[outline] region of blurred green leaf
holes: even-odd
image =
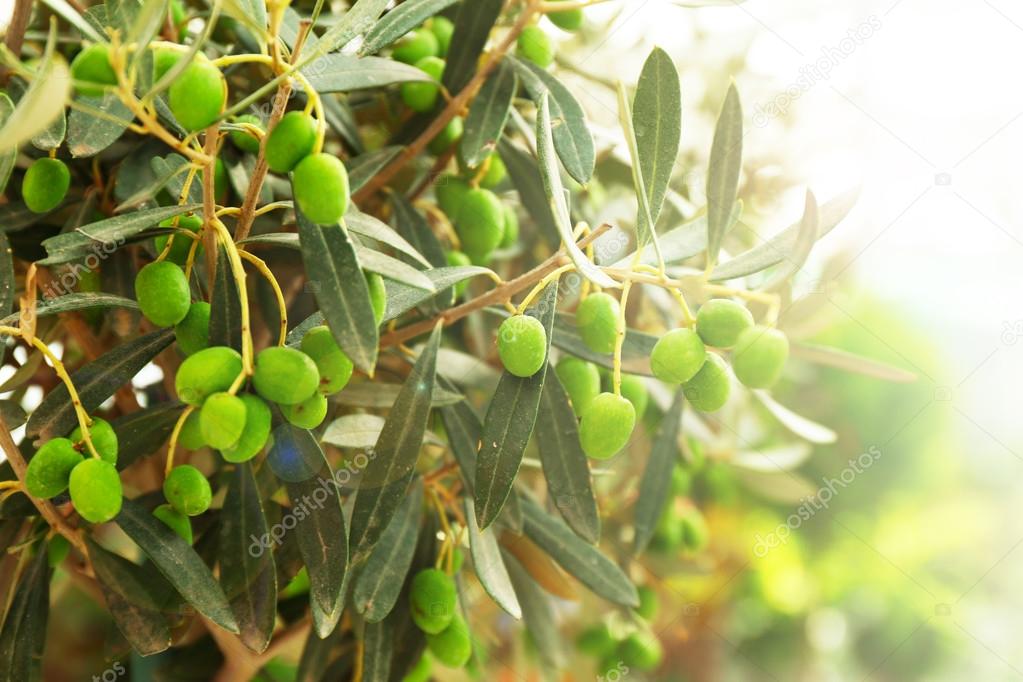
[[[356,192],[401,152],[403,147],[394,145],[383,147],[383,148],[362,154],[350,160],[347,165],[351,192]]]
[[[544,664],[554,670],[562,669],[565,664],[564,646],[555,614],[551,597],[538,585],[516,558],[505,552],[505,564],[522,612],[525,628],[536,647]]]
[[[426,20],[454,4],[458,0],[407,0],[383,16],[367,34],[359,51],[360,54],[373,54],[390,45]]]
[[[4,152],[0,152],[0,192],[3,192],[6,188],[17,159],[17,149],[13,148]],[[6,92],[0,92],[0,128],[4,125],[15,109],[14,103]],[[2,227],[0,232],[5,231]]]
[[[59,147],[63,143],[67,130],[67,119],[63,109],[48,127],[32,138],[31,143],[38,149],[45,151]]]
[[[541,233],[552,247],[558,247],[561,242],[560,230],[551,206],[547,199],[542,176],[536,159],[505,139],[499,142],[499,153],[522,204],[539,228]]]
[[[743,127],[742,111],[738,93],[733,81],[730,85],[717,122],[710,157],[706,191],[707,199],[708,263],[715,264],[724,236],[731,226],[732,210],[737,198],[739,177],[742,165]]]
[[[559,312],[555,318],[553,345],[573,355],[594,363],[607,369],[613,369],[613,358],[607,354],[593,353],[581,338],[573,314]],[[647,376],[652,376],[649,361],[650,354],[659,337],[629,328],[626,332],[622,353],[622,372]]]
[[[442,264],[430,261],[419,249],[388,225],[374,217],[351,208],[345,217],[345,223],[349,230],[354,233],[390,247],[402,254],[408,256],[427,268]],[[396,213],[403,211],[405,207],[399,208],[401,204],[408,206],[407,201],[399,195],[395,194],[392,198]],[[415,214],[420,215],[412,209]]]
[[[16,107],[0,128],[0,153],[14,149],[46,130],[63,111],[71,91],[71,75],[67,64],[62,56],[54,52],[56,24],[53,24],[45,53],[40,59],[31,83],[18,102]]]
[[[47,561],[47,553],[43,547],[39,547],[36,554],[26,565],[6,614],[0,634],[0,679],[22,682],[37,682],[42,679],[42,667],[49,609],[50,589],[50,571]]]
[[[242,347],[242,311],[238,288],[234,278],[229,258],[225,248],[218,246],[217,255],[217,265],[210,300],[209,340],[211,346],[228,346],[240,351]]]
[[[818,444],[829,444],[837,441],[838,437],[836,432],[793,411],[776,401],[768,391],[758,389],[750,391],[779,422],[794,434],[810,442]]]
[[[783,265],[761,289],[767,291],[776,291],[785,285],[802,268],[819,236],[819,209],[816,199],[811,191],[807,190],[805,201],[805,207],[795,241],[792,246],[792,251],[784,256]]]
[[[794,343],[792,347],[792,355],[810,363],[826,366],[883,380],[899,383],[910,383],[917,380],[917,374],[879,361],[862,357],[839,349],[806,343]]]
[[[648,456],[636,501],[634,516],[635,537],[633,543],[633,554],[638,555],[642,553],[653,536],[658,522],[671,495],[672,474],[679,456],[679,436],[685,399],[682,390],[677,390],[670,408],[664,415]]]
[[[510,580],[494,531],[490,528],[480,530],[476,522],[476,515],[473,500],[467,496],[465,503],[468,535],[474,570],[483,588],[499,606],[515,619],[522,619],[522,609]]]
[[[174,426],[184,408],[183,403],[165,402],[115,418],[111,423],[118,438],[118,448],[117,469],[123,470],[140,458],[151,455],[160,450],[170,437]]]
[[[495,150],[509,116],[518,85],[518,79],[513,68],[503,62],[489,76],[470,106],[465,122],[463,135],[459,143],[461,158],[468,167],[475,168],[482,162],[487,155]]]
[[[103,36],[95,29],[69,4],[64,0],[41,0],[42,3],[46,5],[56,13],[81,31],[84,36],[95,42],[104,42]]]
[[[389,621],[365,622],[363,633],[363,651],[362,678],[363,682],[386,682],[390,679],[391,663],[393,652],[393,638]]]

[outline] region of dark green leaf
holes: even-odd
[[[595,164],[596,154],[593,138],[583,109],[571,91],[549,72],[526,60],[520,60],[509,56],[531,98],[538,106],[546,93],[549,97],[550,117],[554,125],[553,136],[555,149],[569,175],[581,184],[586,184],[592,176]]]
[[[388,4],[390,0],[357,0],[328,31],[323,34],[312,49],[302,54],[303,61],[320,57],[343,47],[356,37],[365,34],[373,27],[377,20]]]
[[[121,470],[128,467],[141,457],[146,457],[160,450],[169,438],[184,407],[182,403],[161,403],[154,406],[130,413],[113,420],[112,425],[118,437],[118,450],[117,467]]]
[[[102,259],[124,244],[127,239],[140,233],[166,219],[179,215],[201,209],[201,205],[195,204],[148,209],[106,219],[83,226],[72,232],[63,233],[45,240],[41,242],[49,257],[39,263],[45,265],[54,265],[93,255]]]
[[[400,593],[411,564],[421,521],[423,500],[423,486],[421,480],[417,480],[380,537],[379,541],[367,559],[355,584],[354,601],[357,611],[362,614],[369,623],[380,622],[391,612]]]
[[[392,248],[404,255],[408,256],[419,263],[428,268],[437,265],[444,265],[443,261],[436,263],[432,262],[421,253],[419,249],[388,225],[374,217],[351,208],[345,217],[346,225],[350,231]],[[392,198],[397,209],[399,195],[395,194]]]
[[[12,252],[6,235],[0,231],[0,317],[5,317],[12,311],[15,300],[15,277]],[[1,324],[10,325],[13,321],[3,320]]]
[[[564,646],[551,598],[534,580],[516,558],[505,552],[505,563],[522,611],[522,616],[525,624],[524,628],[537,648],[545,665],[554,670],[560,670],[565,664]]]
[[[580,538],[562,521],[548,514],[534,501],[525,496],[519,496],[523,510],[525,534],[563,568],[595,593],[616,604],[635,608],[639,603],[636,588],[623,571],[596,548]]]
[[[218,246],[216,275],[212,287],[209,330],[210,344],[216,346],[228,346],[240,351],[242,346],[242,328],[241,319],[242,313],[238,288],[234,278],[229,259],[225,249]]]
[[[87,537],[89,557],[108,609],[118,628],[134,650],[145,656],[158,653],[171,647],[172,638],[167,619],[159,607],[160,597],[151,594],[152,576],[146,574],[145,570],[129,561],[104,549]]]
[[[404,313],[433,298],[435,293],[393,281],[385,281],[387,297],[385,313],[383,318],[384,322],[394,319]],[[436,268],[422,273],[430,279],[434,287],[434,291],[441,291],[462,281],[492,272],[487,268],[478,266],[454,266]]]
[[[716,126],[710,157],[706,191],[707,198],[708,246],[708,260],[715,264],[725,234],[731,227],[732,210],[737,198],[739,177],[742,164],[743,124],[741,104],[734,82],[729,87]]]
[[[0,192],[3,192],[6,188],[17,159],[17,148],[13,148],[0,153]],[[14,111],[15,107],[11,99],[7,93],[0,93],[0,126],[3,126]],[[0,232],[6,231],[4,227],[0,227]]]
[[[47,553],[41,546],[25,569],[0,630],[0,679],[13,682],[36,682],[41,679],[43,657],[49,609],[49,594],[50,572],[47,560]]]
[[[503,62],[490,75],[473,101],[465,121],[463,135],[460,142],[461,159],[471,168],[478,166],[488,154],[495,150],[509,116],[513,101],[518,85],[518,79],[513,68]]]
[[[352,159],[348,164],[348,171],[351,192],[356,192],[399,154],[403,148],[399,146],[389,146],[363,154]]]
[[[533,157],[506,140],[499,142],[499,153],[507,169],[508,174],[519,195],[522,204],[535,222],[549,245],[555,247],[560,245],[561,239],[558,226],[544,188],[542,176],[536,161]]]
[[[476,457],[480,446],[483,429],[482,423],[472,406],[466,401],[460,401],[452,405],[442,407],[441,412],[450,447],[455,458],[459,465],[463,482],[469,495],[474,496],[473,487],[476,477]],[[441,377],[441,386],[454,391],[454,385]]]
[[[276,613],[277,589],[275,567],[272,552],[261,544],[257,545],[252,538],[269,537],[269,531],[258,489],[250,462],[235,465],[220,516],[219,542],[220,572],[221,584],[228,598],[240,630],[239,639],[252,651],[260,653],[266,649],[272,635]]]
[[[580,444],[577,418],[566,393],[557,376],[552,373],[545,382],[535,429],[535,437],[548,489],[548,495],[571,528],[581,537],[591,543],[596,544],[600,536],[600,518],[591,483],[588,460]]]
[[[406,496],[425,433],[431,407],[430,399],[435,383],[436,362],[442,329],[439,324],[434,329],[429,340],[417,360],[390,412],[371,459],[362,475],[352,514],[351,544],[354,554],[364,556],[371,551]]]
[[[322,638],[333,630],[341,616],[349,557],[347,529],[341,507],[340,494],[333,471],[312,435],[307,431],[294,429],[295,437],[303,441],[302,447],[308,455],[319,451],[319,466],[317,475],[300,481],[285,481],[291,505],[285,516],[293,517],[299,551],[309,574],[311,599],[316,630]],[[322,618],[315,618],[318,610]]]
[[[397,83],[413,81],[427,81],[431,78],[420,69],[389,59],[374,57],[360,57],[344,54],[330,54],[312,63],[303,70],[314,90],[320,93],[347,92],[356,90],[378,88]]]
[[[358,261],[364,270],[376,273],[389,280],[399,282],[430,293],[435,293],[433,282],[425,273],[410,266],[404,262],[382,253],[356,244],[355,249]]]
[[[636,556],[642,553],[653,536],[655,529],[671,493],[672,473],[678,459],[679,445],[678,440],[681,426],[684,397],[682,390],[678,390],[670,408],[663,418],[656,437],[651,447],[642,479],[634,513],[635,535],[633,545],[633,552]]]
[[[608,369],[613,369],[613,358],[606,354],[593,353],[586,345],[579,334],[574,315],[567,313],[558,313],[555,321],[553,345],[574,355]],[[622,351],[622,371],[626,373],[652,376],[649,361],[650,354],[658,338],[649,334],[628,328]]]
[[[391,662],[393,651],[393,640],[390,621],[365,622],[363,637],[363,659],[362,678],[363,682],[388,682],[390,676]]]
[[[533,376],[524,378],[504,372],[490,403],[484,422],[480,450],[477,457],[474,489],[476,505],[476,517],[480,528],[485,529],[496,520],[510,493],[536,420],[548,364],[545,360],[543,367]],[[529,313],[541,321],[547,333],[548,355],[553,331],[558,285],[555,280],[545,290]]]
[[[296,211],[303,258],[306,266],[309,285],[313,290],[318,304],[335,339],[359,370],[372,374],[376,362],[379,336],[367,285],[358,261],[353,243],[345,228],[340,226],[319,226],[308,221],[300,211]]]
[[[239,632],[237,623],[225,596],[209,569],[192,547],[165,524],[136,502],[126,499],[115,521],[128,536],[134,541],[175,588],[197,611],[225,629],[235,634]]]
[[[476,515],[472,497],[465,498],[467,528],[474,571],[485,590],[498,605],[514,618],[522,619],[522,610],[513,588],[493,529],[480,530],[476,522]]]
[[[184,189],[184,184],[187,178],[187,172],[183,174],[180,172],[189,162],[181,155],[173,153],[163,157],[153,157],[150,161],[150,165],[153,171],[157,176],[168,177],[168,193],[174,197],[180,197]],[[202,185],[197,176],[190,185],[187,200],[193,203],[199,203],[203,202],[202,191]]]
[[[396,192],[390,196],[394,211],[393,216],[396,229],[432,267],[442,267],[446,265],[446,259],[443,248],[424,217],[408,200],[404,195]]]
[[[299,663],[299,668],[295,678],[295,682],[321,682],[325,679],[324,674],[330,661],[330,655],[337,641],[340,637],[340,631],[337,630],[324,638],[319,637],[316,632],[310,631],[304,646]]]
[[[112,294],[102,293],[90,293],[74,292],[57,297],[43,299],[37,303],[36,314],[37,319],[53,315],[82,310],[97,308],[109,308],[113,307],[137,309],[139,305],[133,300]],[[14,325],[18,319],[18,314],[13,314],[0,320],[0,325]],[[2,232],[0,233],[0,250],[4,244]],[[0,282],[0,294],[2,294],[4,282]],[[12,287],[14,282],[13,273],[9,281]]]
[[[86,412],[94,411],[121,386],[128,382],[158,354],[170,344],[174,338],[173,329],[162,329],[132,340],[115,348],[70,375]],[[49,392],[30,417],[27,433],[45,440],[67,434],[77,424],[75,412],[66,387],[62,384]]]
[[[134,117],[115,93],[107,93],[102,98],[94,97],[79,97],[76,101],[79,106],[71,110],[68,121],[67,138],[67,145],[73,157],[80,158],[94,156],[108,147],[121,137]]]
[[[456,94],[466,86],[476,71],[478,62],[491,32],[500,15],[504,4],[503,0],[475,0],[471,2],[462,2],[455,20],[455,27],[448,53],[442,83],[449,92]]]
[[[359,51],[360,54],[373,54],[388,46],[411,30],[423,23],[428,18],[433,16],[454,4],[458,0],[407,0],[386,14],[366,35],[362,46]]]

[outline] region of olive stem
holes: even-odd
[[[626,317],[628,297],[633,283],[632,281],[626,281],[623,285],[621,294],[619,318],[617,322],[613,364],[613,389],[616,396],[621,396],[621,382],[622,350],[626,334],[627,322]]]
[[[574,263],[569,263],[558,268],[540,280],[520,303],[515,310],[515,314],[522,314],[530,303],[553,281],[557,279],[566,272],[573,271],[576,269]]]
[[[251,332],[249,309],[246,282],[246,275],[239,252],[229,232],[220,220],[214,217],[210,223],[215,229],[220,242],[224,245],[238,292],[240,306],[241,320],[243,376],[251,376],[253,371],[253,342]]]
[[[279,284],[272,272],[264,261],[258,257],[244,250],[238,250],[239,256],[253,265],[268,282],[272,288],[276,297],[280,316],[280,333],[278,345],[283,347],[286,341],[288,324],[287,311],[287,305],[282,291]]]
[[[164,476],[168,476],[172,470],[174,465],[174,459],[178,440],[184,423],[189,416],[196,408],[190,405],[183,412],[175,424],[168,445]]]

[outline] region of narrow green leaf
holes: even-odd
[[[362,678],[363,682],[388,682],[390,678],[391,661],[393,653],[393,640],[390,621],[365,622],[363,634],[363,653]]]
[[[451,94],[456,94],[466,86],[476,72],[479,60],[490,34],[500,15],[504,4],[504,0],[475,0],[471,2],[462,2],[454,23],[455,27],[447,55],[442,84]]]
[[[6,317],[13,309],[16,296],[15,289],[15,275],[13,263],[13,256],[8,239],[4,233],[0,231],[0,317]],[[9,325],[14,321],[3,320],[2,324]]]
[[[806,195],[804,212],[792,251],[785,255],[782,267],[772,275],[771,279],[760,288],[765,291],[777,291],[795,275],[800,271],[808,258],[813,247],[819,237],[819,228],[820,224],[819,209],[816,199],[812,192],[808,189]]]
[[[734,82],[730,84],[717,122],[710,157],[706,190],[707,200],[708,232],[708,261],[715,264],[725,234],[731,226],[732,208],[737,198],[739,177],[742,164],[743,124],[741,104]]]
[[[460,143],[461,158],[469,168],[478,166],[486,156],[495,150],[507,122],[518,85],[518,78],[513,68],[503,62],[489,76],[470,106],[464,125],[464,130]]]
[[[432,281],[434,291],[428,291],[393,281],[385,281],[387,297],[386,306],[383,322],[387,322],[432,299],[437,291],[442,291],[458,283],[471,278],[488,274],[493,272],[487,268],[479,266],[454,266],[436,268],[422,272]]]
[[[174,152],[164,157],[153,157],[150,161],[151,167],[155,174],[162,177],[169,177],[168,184],[168,192],[171,196],[180,197],[184,189],[184,184],[187,178],[187,170],[189,163],[186,158]],[[194,204],[201,204],[203,200],[202,193],[202,184],[197,178],[189,185],[188,201]]]
[[[458,0],[409,0],[399,5],[381,18],[377,23],[366,35],[359,52],[364,55],[373,54],[390,45],[426,20],[454,4]]]
[[[84,36],[96,42],[104,42],[104,37],[95,29],[65,0],[41,0],[42,3],[46,5],[56,13],[81,31]]]
[[[98,308],[120,308],[137,309],[138,305],[136,301],[113,294],[84,292],[74,292],[57,297],[45,299],[38,302],[36,310],[36,318],[41,318],[65,313]],[[0,319],[0,325],[14,325],[19,317],[16,313]],[[6,243],[3,234],[0,232],[0,256],[2,256],[2,248]],[[0,298],[2,298],[3,286],[8,281],[1,281],[0,286]],[[13,274],[9,281],[13,289]]]
[[[474,496],[474,485],[476,478],[476,459],[481,441],[483,429],[482,422],[468,401],[461,401],[452,405],[442,407],[441,412],[450,447],[460,469],[462,479],[469,496]],[[442,387],[454,390],[455,386],[442,377],[439,381]]]
[[[21,682],[37,682],[42,679],[42,666],[49,608],[49,594],[50,572],[47,562],[47,552],[40,548],[25,569],[6,614],[0,634],[0,679]]]
[[[386,384],[374,382],[367,382],[346,387],[345,391],[334,398],[337,404],[344,406],[373,408],[378,409],[388,409],[393,407],[401,393],[403,386],[396,384]],[[431,407],[439,407],[453,404],[465,399],[461,393],[446,391],[437,386],[433,387]]]
[[[350,160],[347,165],[351,192],[355,193],[396,157],[402,151],[403,147],[395,145],[391,145],[361,155]]]
[[[17,149],[11,149],[4,152],[0,152],[0,192],[3,192],[6,188],[17,159]],[[15,109],[14,103],[6,92],[0,94],[0,126],[3,126]],[[0,232],[7,231],[5,228],[0,227]],[[33,218],[38,217],[33,213]],[[9,224],[6,220],[3,224]]]
[[[356,0],[334,25],[323,34],[313,48],[307,52],[303,53],[303,61],[320,57],[343,47],[356,37],[364,34],[372,28],[388,4],[390,0]]]
[[[428,268],[443,264],[430,261],[419,249],[388,225],[372,216],[361,212],[354,208],[349,210],[345,217],[346,226],[352,232],[392,248]],[[395,193],[391,198],[398,212],[402,197]],[[403,202],[407,205],[407,201]]]
[[[505,563],[514,589],[521,607],[525,631],[529,633],[531,641],[535,644],[542,660],[547,667],[553,670],[561,670],[565,664],[565,655],[563,643],[551,597],[539,586],[528,572],[515,557],[505,552]]]
[[[85,410],[90,413],[96,409],[119,388],[129,381],[174,339],[173,329],[161,329],[120,345],[74,372],[71,376]],[[33,413],[28,423],[27,434],[46,440],[55,437],[64,436],[76,426],[77,422],[73,405],[66,387],[62,384],[50,391]]]
[[[76,98],[76,108],[72,109],[68,118],[67,143],[72,156],[76,158],[91,157],[107,148],[125,132],[133,119],[131,112],[115,93],[107,93],[101,97],[89,97],[83,96]]]
[[[67,63],[61,55],[52,52],[52,35],[45,54],[41,59],[33,80],[19,101],[15,109],[0,128],[0,153],[12,150],[46,130],[63,111],[71,91],[71,77]]]
[[[295,436],[303,440],[303,449],[314,456],[318,452],[319,466],[317,474],[304,480],[286,480],[286,486],[292,507],[284,513],[293,517],[299,552],[308,571],[310,582],[310,596],[315,616],[318,608],[323,618],[314,624],[321,637],[333,630],[339,619],[343,608],[344,590],[349,562],[348,535],[335,475],[318,444],[308,431],[294,429]]]
[[[447,263],[443,248],[424,217],[408,200],[404,195],[396,192],[390,195],[393,211],[393,218],[396,230],[416,251],[426,262],[430,267],[444,267]]]
[[[307,77],[313,89],[320,93],[346,92],[367,89],[379,88],[398,83],[431,80],[427,74],[418,68],[389,59],[374,57],[360,57],[344,54],[331,54],[318,59],[302,70]]]
[[[652,223],[656,224],[677,158],[681,137],[682,118],[681,114],[682,106],[680,81],[677,69],[668,54],[662,48],[654,48],[645,63],[639,79],[635,95],[632,120],[635,131],[641,170],[648,199]]]
[[[433,282],[425,273],[399,260],[378,251],[359,245],[354,245],[358,261],[364,270],[376,273],[389,280],[398,282],[431,293],[435,293]]]
[[[158,174],[152,181],[142,186],[121,201],[114,209],[114,213],[122,213],[156,199],[158,193],[169,185],[179,176],[184,176],[188,170],[188,166],[183,163],[175,167],[171,166],[158,157],[150,160],[151,169]],[[123,165],[118,174],[119,183],[117,187],[119,190],[125,174],[125,168]],[[194,185],[201,186],[201,182]]]
[[[545,360],[543,367],[531,377],[517,377],[507,372],[503,374],[491,401],[484,422],[480,448],[477,458],[474,485],[477,523],[481,529],[487,528],[496,520],[510,493],[536,420],[548,365]],[[546,331],[549,351],[557,300],[558,282],[554,281],[544,290],[536,304],[527,313],[539,319]]]
[[[406,496],[425,433],[431,407],[430,397],[435,384],[436,362],[442,329],[439,324],[434,329],[389,413],[387,421],[374,450],[375,456],[371,458],[361,478],[352,513],[351,547],[355,556],[365,556],[372,550]]]
[[[702,253],[707,249],[707,217],[705,213],[679,226],[661,233],[658,238],[660,250],[666,264],[670,264],[679,262]],[[642,248],[641,257],[641,263],[648,265],[657,265],[657,257],[652,244]],[[614,262],[613,267],[630,267],[636,252],[633,252]],[[742,214],[742,201],[737,201],[733,208],[731,220],[734,224]]]
[[[577,419],[566,392],[556,374],[550,374],[545,382],[535,429],[535,441],[537,445],[548,490],[548,495],[570,527],[586,541],[595,544],[600,540],[600,521],[598,507],[592,488],[588,460],[580,444]]]
[[[525,496],[519,496],[524,516],[524,533],[564,569],[598,595],[618,605],[636,607],[639,603],[636,588],[622,570],[596,548],[580,538],[562,521],[548,514],[534,501]]]
[[[480,530],[477,524],[474,504],[471,497],[466,497],[465,502],[469,541],[474,570],[484,589],[499,606],[515,619],[522,619],[522,610],[511,582],[496,538],[492,529]]]
[[[261,45],[266,42],[268,20],[267,11],[267,3],[263,0],[228,0],[223,3],[225,14],[241,22],[252,31]]]
[[[228,346],[240,351],[242,344],[241,306],[238,288],[234,278],[229,259],[224,248],[218,247],[216,272],[212,286],[209,331],[210,344],[216,346]]]
[[[596,152],[592,134],[583,109],[571,91],[549,72],[528,61],[509,56],[508,60],[514,65],[526,89],[538,107],[545,94],[549,97],[550,117],[554,123],[554,146],[569,175],[581,184],[586,184],[592,176],[595,165]]]
[[[340,638],[341,631],[337,630],[322,639],[316,632],[311,631],[306,639],[299,662],[299,666],[294,682],[321,682],[324,678],[325,673],[330,662],[330,656],[336,643]]]
[[[122,508],[115,521],[125,533],[133,540],[174,587],[197,611],[225,629],[235,634],[239,632],[237,623],[225,596],[209,569],[192,547],[165,524],[133,500],[124,500]]]
[[[506,167],[509,176],[520,198],[521,202],[550,246],[557,247],[561,242],[560,231],[551,206],[547,199],[542,176],[535,158],[505,139],[499,142],[499,153]]]
[[[810,363],[834,368],[883,380],[898,383],[911,383],[917,380],[917,374],[880,361],[860,356],[835,348],[806,343],[795,343],[792,348],[792,355]]]
[[[269,531],[258,489],[250,462],[235,465],[220,516],[219,533],[220,580],[240,629],[239,639],[252,651],[260,653],[266,649],[273,632],[276,613],[277,589],[276,570],[272,552],[261,545],[256,545],[251,538],[269,537]]]
[[[619,117],[620,121],[630,154],[631,162],[631,169],[638,207],[637,216],[637,241],[640,246],[650,243],[654,250],[658,266],[663,266],[664,260],[655,229],[656,223],[652,216],[649,198],[642,169],[642,160],[633,126],[633,120],[631,111],[623,83],[619,82],[618,87]]]
[[[540,100],[536,124],[537,148],[544,189],[564,248],[580,274],[601,288],[616,288],[618,284],[592,263],[576,243],[567,200],[561,178],[557,159],[554,152],[549,103],[549,98],[545,93]]]
[[[678,458],[679,450],[679,435],[682,419],[682,412],[685,399],[682,391],[678,390],[669,409],[662,419],[659,429],[650,451],[641,481],[634,512],[635,535],[633,545],[633,554],[638,555],[642,553],[653,536],[656,527],[671,493],[672,474]]]
[[[83,226],[72,232],[66,232],[44,240],[42,244],[49,256],[39,264],[50,265],[63,263],[90,255],[107,255],[121,246],[130,238],[168,218],[201,209],[201,205],[185,205],[148,209],[106,219]]]
[[[750,391],[766,409],[784,426],[794,434],[812,443],[819,444],[831,444],[837,442],[838,434],[833,430],[791,410],[775,400],[768,391],[760,389]]]
[[[355,583],[354,602],[356,609],[370,623],[380,622],[392,611],[401,591],[412,562],[422,516],[423,498],[423,487],[421,479],[417,479],[384,531],[379,541],[367,559]]]
[[[118,438],[118,449],[117,468],[122,471],[140,458],[148,456],[160,450],[169,438],[176,422],[184,408],[183,404],[175,402],[164,402],[114,419],[111,423]]]
[[[119,630],[132,647],[142,655],[147,656],[164,651],[170,647],[172,639],[167,617],[161,612],[160,604],[168,596],[153,594],[154,583],[168,584],[160,580],[155,580],[153,575],[135,564],[106,550],[86,535],[90,561],[103,594],[107,607]]]
[[[378,330],[369,296],[369,291],[357,258],[353,242],[343,226],[319,226],[308,221],[300,211],[296,209],[301,247],[310,286],[313,290],[318,304],[335,339],[359,370],[372,375],[378,352]]]

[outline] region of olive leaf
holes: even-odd
[[[806,193],[804,214],[801,220],[796,240],[790,253],[786,255],[781,268],[760,288],[765,291],[776,291],[782,287],[802,268],[810,254],[813,246],[819,238],[819,208],[815,197],[809,188]]]
[[[12,253],[8,239],[4,233],[0,231],[0,317],[7,316],[13,308],[15,300],[15,276]],[[9,325],[17,320],[0,320],[0,324]]]
[[[365,55],[373,54],[390,45],[426,20],[454,4],[458,0],[407,0],[383,16],[366,35],[358,53]]]
[[[452,405],[441,407],[440,411],[447,434],[448,444],[459,466],[462,480],[469,495],[474,496],[473,487],[476,476],[476,456],[480,446],[483,429],[482,422],[471,405],[466,401],[461,401]],[[455,386],[441,376],[439,380],[441,387],[453,390]]]
[[[518,79],[513,68],[502,62],[490,75],[471,104],[465,123],[460,145],[461,158],[470,169],[478,166],[488,154],[494,151],[508,119],[518,85]]]
[[[742,110],[738,92],[733,81],[729,87],[717,121],[710,156],[706,190],[707,200],[707,250],[709,263],[715,264],[725,233],[732,227],[731,217],[738,191],[738,185],[742,162],[743,130]]]
[[[159,450],[169,438],[184,407],[182,403],[170,402],[155,405],[114,419],[111,423],[118,438],[118,447],[117,468],[122,471],[140,458],[148,456]]]
[[[31,83],[12,112],[0,128],[0,152],[6,152],[14,149],[46,130],[63,111],[71,90],[71,77],[69,68],[63,57],[54,51],[57,24],[53,22],[45,51],[36,68]]]
[[[81,31],[84,36],[95,42],[103,42],[104,39],[100,32],[95,29],[65,0],[41,0],[41,2]]]
[[[47,563],[47,553],[40,548],[26,566],[6,614],[0,634],[0,680],[35,682],[41,679],[43,656],[49,610],[50,569]]]
[[[36,307],[36,315],[37,319],[65,313],[100,308],[118,308],[137,309],[138,305],[136,301],[115,294],[84,292],[74,292],[60,296],[39,301]],[[12,314],[0,320],[0,325],[14,325],[18,319],[18,314]],[[0,240],[4,236],[0,234]],[[9,281],[14,282],[13,278]]]
[[[349,230],[361,237],[365,237],[392,248],[427,268],[444,264],[443,258],[438,262],[432,260],[422,253],[422,249],[414,245],[388,225],[374,217],[359,211],[353,207],[349,209],[345,217],[345,221]],[[407,208],[417,216],[422,217],[408,203],[401,195],[393,194],[392,199],[397,214],[399,210],[403,211]]]
[[[373,57],[359,57],[343,54],[331,54],[320,58],[305,68],[303,72],[307,77],[311,86],[319,93],[347,92],[365,89],[379,88],[398,83],[430,80],[429,75],[415,67],[388,59]]]
[[[462,2],[454,23],[454,30],[446,59],[446,65],[441,82],[448,92],[456,93],[466,86],[476,71],[479,60],[490,34],[500,15],[504,4],[503,0],[476,0],[472,2]]]
[[[655,48],[647,58],[638,81],[633,105],[632,126],[635,132],[639,163],[646,193],[652,226],[656,225],[675,164],[681,139],[682,117],[682,104],[679,74],[672,60],[662,48]]]
[[[303,52],[303,62],[311,61],[345,46],[356,37],[364,34],[371,29],[388,4],[390,0],[356,0],[335,24],[325,32],[310,50]]]
[[[640,246],[650,243],[653,248],[659,266],[664,262],[656,232],[656,221],[652,214],[648,192],[645,183],[642,166],[642,158],[633,126],[633,117],[625,90],[624,85],[620,82],[618,86],[619,117],[630,154],[633,182],[637,198],[638,209],[637,218],[637,228],[638,242]]]
[[[474,489],[477,523],[483,530],[495,521],[510,494],[537,417],[548,364],[546,358],[540,370],[530,377],[520,377],[504,372],[488,408],[484,421],[480,447],[476,462]],[[546,332],[548,356],[553,331],[558,285],[556,279],[541,294],[535,306],[526,313],[539,319]]]
[[[498,146],[500,155],[511,181],[519,195],[521,202],[549,244],[556,247],[561,244],[561,237],[557,221],[547,197],[542,176],[536,161],[531,155],[521,150],[506,139],[502,139]]]
[[[593,352],[585,343],[580,335],[573,314],[559,312],[555,319],[553,345],[573,355],[608,369],[613,369],[613,359],[610,355]],[[649,357],[659,337],[629,328],[622,346],[622,369],[623,373],[651,376]]]
[[[101,97],[81,96],[76,99],[75,105],[68,117],[67,141],[68,147],[73,157],[82,158],[93,156],[104,150],[120,138],[133,120],[131,112],[115,93],[107,93]]]
[[[466,498],[465,502],[469,541],[474,570],[484,589],[498,605],[514,618],[522,619],[522,609],[510,580],[494,531],[490,528],[481,530],[477,525],[474,504],[472,498]]]
[[[521,609],[526,631],[530,633],[531,639],[535,644],[545,665],[554,670],[563,668],[565,660],[564,645],[558,627],[552,600],[515,557],[505,552],[505,563]]]
[[[348,165],[349,180],[351,192],[356,192],[379,172],[383,168],[396,158],[403,148],[399,146],[387,146],[380,149],[362,154],[352,159]]]
[[[0,192],[3,192],[6,188],[17,159],[17,149],[13,148],[0,153]],[[4,92],[0,94],[0,126],[3,126],[13,112],[15,108],[14,104],[8,94]],[[0,227],[0,232],[5,231],[5,228]],[[4,225],[9,225],[8,221],[4,221]]]
[[[821,444],[828,444],[836,442],[839,435],[833,430],[793,411],[776,401],[769,392],[761,389],[756,389],[751,391],[754,397],[784,426],[794,434],[812,443]]]
[[[393,638],[391,625],[389,621],[366,622],[363,632],[363,648],[362,675],[361,679],[365,682],[386,682],[390,679],[391,665],[393,653]]]
[[[354,557],[365,557],[375,546],[405,497],[415,469],[431,408],[430,398],[435,382],[437,354],[441,336],[442,326],[437,324],[404,384],[392,408],[369,462],[362,474],[352,513],[351,547]]]
[[[210,344],[214,346],[228,346],[240,351],[242,347],[242,312],[238,289],[226,250],[222,247],[218,247],[217,258],[217,265],[211,292],[209,334]]]
[[[917,380],[917,374],[877,360],[867,358],[835,348],[807,343],[794,343],[792,347],[792,355],[810,363],[830,367],[879,379],[899,383],[910,383]]]
[[[664,415],[650,451],[641,481],[634,512],[634,522],[635,534],[633,542],[633,555],[642,553],[653,536],[655,529],[671,493],[672,474],[679,455],[679,435],[681,427],[683,406],[685,401],[683,392],[680,388],[676,392],[670,408]]]

